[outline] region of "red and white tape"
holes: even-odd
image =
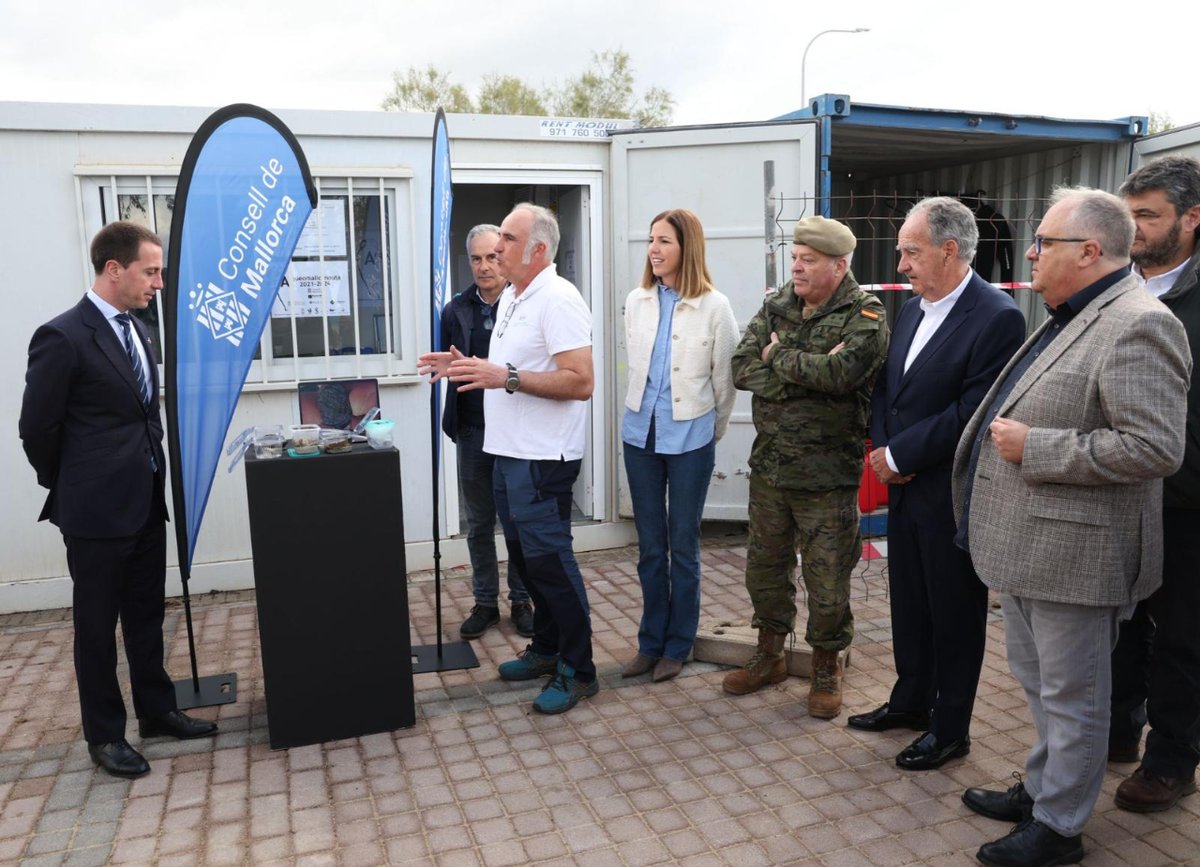
[[[860,288],[869,291],[898,291],[911,289],[911,285],[906,283],[885,283],[881,284],[860,284]],[[991,284],[998,288],[1008,290],[1027,289],[1031,288],[1030,282],[1009,282],[1007,283],[997,283]]]
[[[898,291],[911,290],[911,285],[906,283],[884,283],[880,284],[859,284],[861,289],[869,291]],[[1018,290],[1031,289],[1031,282],[1006,282],[990,284],[1002,290]],[[764,289],[764,294],[769,294],[777,291],[782,287]]]

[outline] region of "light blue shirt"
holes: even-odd
[[[124,329],[116,319],[120,311],[97,294],[92,288],[85,293],[89,299],[107,320],[115,335],[121,348],[125,349]],[[149,374],[150,364],[145,348],[138,337],[134,336],[132,341],[134,348],[141,360],[143,367]],[[136,335],[136,329],[131,327],[131,333]]]
[[[647,375],[647,384],[643,394],[640,409],[636,412],[626,408],[622,425],[622,440],[641,449],[646,447],[652,419],[655,431],[654,452],[658,454],[682,454],[707,445],[714,438],[716,413],[714,409],[697,418],[684,421],[675,421],[672,415],[672,397],[670,381],[671,346],[671,327],[674,311],[679,299],[676,291],[659,282],[658,289],[659,321]]]

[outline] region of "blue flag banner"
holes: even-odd
[[[431,304],[431,345],[435,351],[447,351],[450,346],[442,346],[441,314],[451,297],[450,262],[450,233],[453,196],[449,145],[444,112],[439,108],[436,115],[434,128],[431,181],[431,274],[430,278]],[[440,431],[440,422],[442,411],[442,387],[437,385],[431,389],[432,478],[434,497],[434,540],[436,549],[439,532],[438,497],[442,446]]]
[[[179,558],[185,576],[189,573],[197,537],[229,425],[277,293],[302,230],[318,199],[305,157],[293,135],[275,115],[255,106],[242,104],[225,107],[208,118],[195,135],[182,164],[176,192],[165,293],[167,330],[165,373],[168,434]]]
[[[450,236],[452,205],[452,186],[449,144],[444,113],[440,108],[435,119],[432,166],[431,255],[431,278],[433,321],[432,345],[436,351],[446,351],[450,347],[441,345],[441,313],[451,297],[450,262]]]

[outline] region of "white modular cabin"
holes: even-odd
[[[1200,123],[1194,123],[1185,126],[1173,128],[1149,135],[1139,140],[1135,146],[1139,166],[1163,156],[1171,155],[1184,156],[1200,159]]]
[[[574,495],[576,549],[618,546],[634,540],[618,435],[626,383],[621,307],[642,272],[649,219],[670,206],[695,210],[705,226],[709,267],[743,327],[760,305],[764,292],[788,281],[791,226],[802,215],[820,213],[846,220],[861,239],[853,269],[863,284],[879,285],[891,311],[908,293],[894,288],[894,237],[908,203],[934,191],[985,196],[1010,217],[1018,258],[1014,280],[1028,279],[1021,252],[1049,189],[1063,182],[1115,188],[1128,170],[1145,120],[1077,121],[853,105],[847,96],[819,96],[802,111],[764,123],[638,130],[626,121],[459,115],[448,116],[454,182],[453,279],[456,290],[471,283],[463,242],[471,225],[500,221],[513,204],[528,199],[557,212],[563,232],[557,270],[577,285],[593,312],[596,389],[591,403],[588,452]],[[229,436],[253,424],[296,424],[300,383],[369,377],[379,380],[383,414],[399,424],[407,562],[412,570],[432,567],[433,508],[430,482],[429,383],[416,375],[416,358],[430,347],[429,266],[432,115],[365,112],[278,110],[305,152],[322,199],[309,226],[322,253],[322,279],[338,281],[340,301],[272,317],[234,416]],[[11,419],[10,436],[0,440],[0,552],[0,612],[67,606],[72,598],[63,547],[56,527],[35,521],[43,499],[16,435],[28,341],[35,327],[73,304],[92,281],[86,246],[102,224],[120,218],[143,220],[167,241],[178,169],[193,134],[213,109],[0,102],[0,162],[4,179],[0,228],[25,297],[9,304],[0,356],[0,410]],[[243,469],[218,469],[196,547],[191,592],[254,586]],[[751,429],[748,396],[740,394],[729,433],[720,444],[705,517],[745,519]],[[439,522],[443,569],[468,562],[459,522],[452,443],[445,439]],[[297,515],[296,533],[319,532],[321,515]],[[168,594],[179,594],[178,569],[168,569]],[[361,509],[369,503],[328,503],[330,509]]]

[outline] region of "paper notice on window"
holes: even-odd
[[[293,254],[293,258],[343,257],[347,256],[346,201],[344,197],[320,199],[317,207],[310,216],[300,236]]]
[[[325,315],[332,317],[350,315],[350,291],[348,262],[342,261],[305,262],[292,261],[272,307],[272,317],[318,317]]]

